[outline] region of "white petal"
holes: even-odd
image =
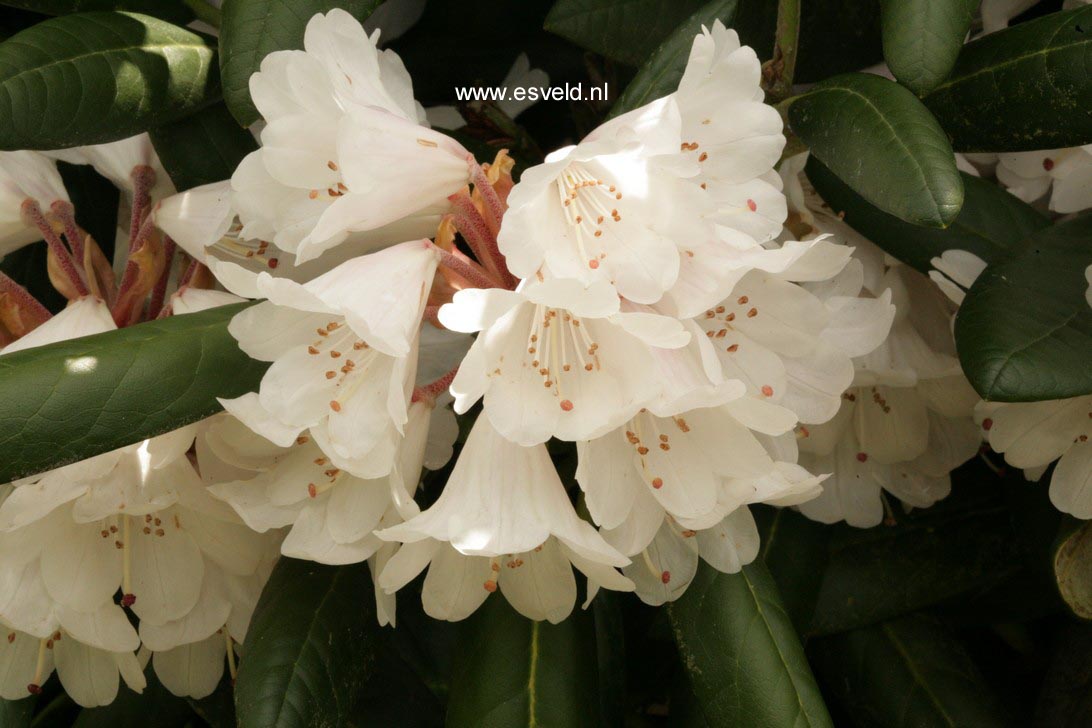
[[[226,646],[224,635],[217,633],[200,642],[185,645],[163,652],[156,652],[153,657],[153,665],[157,676],[164,686],[175,695],[199,699],[207,697],[213,693],[220,681],[223,671]]]
[[[570,563],[555,540],[549,539],[536,551],[530,551],[501,559],[498,583],[501,591],[512,606],[525,617],[534,620],[547,620],[556,625],[571,613],[576,596],[576,584]]]
[[[190,515],[171,508],[162,512],[162,516],[144,524],[135,524],[131,529],[131,560],[132,592],[137,598],[131,609],[140,617],[160,624],[182,617],[192,609],[199,597],[204,571],[204,562],[199,549],[182,520]]]
[[[422,603],[425,613],[436,619],[459,621],[470,615],[483,603],[491,592],[484,585],[493,578],[489,559],[482,557],[465,556],[451,548],[442,545],[431,564],[423,585],[422,594]]]
[[[117,664],[113,657],[112,653],[85,645],[74,638],[66,636],[55,642],[53,651],[58,676],[68,696],[85,708],[96,707],[112,703],[117,694],[119,682]]]
[[[1051,478],[1049,493],[1051,502],[1061,511],[1082,519],[1092,518],[1092,445],[1087,440],[1074,444],[1058,463]]]

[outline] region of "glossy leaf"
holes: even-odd
[[[609,591],[601,590],[594,599],[591,608],[594,620],[599,684],[599,699],[602,725],[615,726],[624,724],[626,696],[626,671],[625,632],[620,602],[625,596]]]
[[[951,71],[961,50],[979,4],[978,0],[882,0],[882,35],[885,60],[896,79],[905,86],[920,95],[932,89],[946,78]]]
[[[229,179],[243,158],[259,146],[251,133],[239,126],[224,104],[218,103],[181,120],[152,131],[151,138],[159,157],[177,189],[181,191],[209,183]]]
[[[955,335],[959,358],[969,381],[984,399],[1003,401],[1029,401],[1065,398],[1092,393],[1092,311],[1084,295],[1089,285],[1084,272],[1092,262],[1092,213],[1043,229],[1028,239],[1020,252],[990,265],[971,286],[956,318]]]
[[[216,397],[234,397],[255,389],[267,365],[251,360],[238,347],[226,328],[231,316],[249,304],[241,304],[141,324],[121,330],[65,341],[0,357],[0,445],[6,454],[0,462],[0,482],[6,482],[137,442],[212,415],[221,409]]]
[[[980,728],[1010,725],[979,670],[964,647],[940,621],[925,616],[911,616],[826,638],[812,644],[819,677],[839,701],[854,725],[890,728],[908,728],[912,726],[973,726]]]
[[[1053,642],[1054,650],[1039,695],[1035,709],[1034,726],[1056,728],[1080,728],[1092,724],[1092,662],[1087,658],[1092,652],[1092,625],[1066,622],[1061,625]]]
[[[377,667],[366,682],[360,695],[352,724],[358,728],[387,728],[394,725],[400,728],[432,728],[443,724],[443,709],[438,699],[411,667],[395,650],[387,645],[392,635],[384,632],[384,643],[379,652]]]
[[[705,4],[705,0],[557,0],[545,20],[544,28],[583,47],[624,63],[635,66],[642,64],[676,27]]]
[[[763,506],[751,506],[761,537],[760,556],[774,578],[783,604],[798,632],[804,634],[811,623],[829,556],[830,527],[807,518],[794,509]]]
[[[808,146],[812,154],[852,189],[876,207],[907,222],[930,227],[945,227],[955,219],[963,203],[963,187],[947,138],[929,112],[911,92],[895,83],[875,75],[853,73],[835,77],[788,101],[788,117],[791,128]]]
[[[755,561],[737,574],[722,574],[703,562],[685,594],[667,608],[682,661],[686,667],[701,712],[710,726],[768,725],[773,726],[828,726],[832,723],[789,616],[785,611],[772,576],[761,561]]]
[[[446,721],[448,727],[503,728],[521,726],[598,726],[600,712],[594,628],[590,615],[579,609],[558,625],[532,621],[518,615],[499,594],[489,598],[468,621],[460,638],[460,647],[454,671]]]
[[[712,0],[680,24],[663,42],[643,64],[611,109],[610,115],[615,116],[631,110],[674,92],[683,74],[695,38],[701,31],[703,26],[710,28],[717,19],[731,27],[739,0]]]
[[[1092,620],[1092,527],[1087,523],[1068,518],[1055,549],[1052,560],[1057,586],[1063,600],[1071,612],[1078,617],[1087,620]]]
[[[220,66],[223,79],[224,99],[235,118],[244,126],[249,126],[260,117],[250,97],[249,84],[250,76],[259,70],[262,61],[267,54],[280,50],[302,49],[305,26],[314,14],[327,12],[334,8],[342,8],[362,21],[380,5],[381,0],[224,0],[219,40]]]
[[[923,99],[949,135],[956,150],[994,152],[1035,150],[1083,145],[1092,142],[1092,82],[1088,68],[1092,67],[1092,6],[1050,14],[986,36],[965,45],[949,78],[935,88]]]
[[[201,36],[150,16],[120,12],[95,12],[51,18],[0,42],[0,105],[6,122],[0,126],[0,149],[53,149],[119,140],[186,116],[213,101],[220,94],[213,50]]]
[[[0,699],[0,725],[4,728],[27,728],[31,723],[36,703],[36,698],[30,697],[15,701]]]
[[[947,228],[939,229],[910,224],[880,210],[852,190],[812,156],[806,168],[808,178],[826,203],[837,213],[843,213],[845,222],[894,257],[924,272],[931,270],[931,259],[953,249],[968,251],[989,262],[1005,255],[1016,249],[1026,238],[1050,223],[1046,217],[996,184],[961,172],[965,193],[963,205],[957,217]]]
[[[830,557],[817,602],[810,632],[815,635],[837,633],[891,619],[962,595],[982,592],[1001,582],[1021,568],[1022,547],[1012,528],[1012,517],[997,484],[980,475],[975,481],[965,482],[960,490],[929,509],[895,514],[895,524],[863,530],[844,526],[833,527]]]
[[[277,564],[256,607],[244,642],[236,686],[235,700],[239,728],[301,728],[309,725],[347,725],[364,683],[372,671],[380,639],[371,580],[365,563],[336,567],[283,557]]]
[[[158,17],[176,24],[184,25],[194,19],[194,13],[180,0],[0,0],[0,5],[23,9],[50,15],[63,15],[84,12],[118,10],[135,12]]]

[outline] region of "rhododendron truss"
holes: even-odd
[[[0,583],[0,725],[174,720],[185,725],[616,725],[813,726],[848,725],[1005,725],[1004,705],[1024,723],[1088,724],[1080,693],[1091,633],[1065,616],[1092,619],[1092,247],[1091,8],[995,1],[979,9],[765,5],[558,0],[542,3],[274,0],[165,0],[92,13],[63,1],[16,13],[0,49]],[[1036,697],[990,698],[991,686],[1042,685]]]

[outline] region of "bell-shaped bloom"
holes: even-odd
[[[613,569],[629,561],[605,542],[592,525],[578,518],[544,445],[522,447],[505,439],[481,416],[471,431],[445,487],[433,506],[401,524],[377,532],[380,538],[404,543],[402,547],[388,562],[380,577],[380,586],[394,592],[427,566],[425,609],[436,617],[455,620],[467,616],[498,586],[514,606],[532,618],[559,621],[570,612],[576,595],[571,566],[611,588],[624,589],[632,586]]]
[[[1058,460],[1050,479],[1049,494],[1051,502],[1061,511],[1082,519],[1092,519],[1092,443],[1088,442],[1092,435],[1092,394],[1068,399],[1021,403],[982,402],[976,409],[975,417],[991,447],[1004,455],[1010,466],[1022,468],[1029,479],[1039,479],[1052,461]]]
[[[480,331],[450,388],[456,399],[456,412],[463,413],[484,395],[485,412],[494,427],[507,438],[522,445],[538,444],[552,437],[568,440],[590,439],[615,428],[675,386],[674,375],[682,372],[688,377],[694,369],[706,377],[700,351],[688,346],[693,337],[679,321],[645,311],[622,310],[614,289],[604,281],[585,286],[571,279],[548,279],[542,282],[525,282],[518,291],[471,289],[457,292],[453,303],[440,308],[440,320],[451,330],[468,332]],[[706,384],[719,383],[719,371],[713,370],[714,381],[706,378]]]
[[[681,116],[684,154],[699,164],[700,172],[696,179],[717,208],[713,218],[717,225],[746,235],[761,243],[777,236],[787,213],[779,176],[775,170],[785,144],[780,113],[765,102],[761,85],[761,65],[753,49],[741,45],[736,31],[727,29],[718,19],[710,30],[704,27],[693,43],[687,65],[674,98]]]
[[[377,50],[378,32],[370,38],[350,13],[337,9],[310,19],[304,37],[305,51],[277,51],[266,56],[250,83],[252,97],[267,123],[261,134],[262,148],[247,156],[233,174],[232,186],[244,238],[269,241],[304,262],[345,241],[352,232],[373,230],[400,221],[411,226],[410,238],[433,231],[439,214],[447,208],[447,197],[463,188],[469,180],[472,157],[458,142],[425,126],[423,110],[413,99],[411,80],[396,53]]]
[[[311,439],[303,435],[292,447],[280,448],[250,432],[231,417],[216,423],[208,446],[221,452],[225,460],[256,471],[240,479],[213,485],[211,493],[231,505],[252,529],[262,532],[283,527],[291,527],[280,549],[284,555],[329,564],[357,563],[371,558],[384,543],[372,535],[375,530],[401,522],[402,518],[419,512],[412,499],[429,450],[439,445],[430,442],[430,423],[434,412],[432,404],[421,401],[410,405],[404,436],[397,443],[393,467],[388,474],[367,480],[336,467]],[[456,431],[446,423],[451,411],[441,407],[438,415],[446,420],[436,433],[447,437],[448,457]],[[428,464],[438,468],[436,456]]]
[[[219,268],[220,279],[228,288],[245,293],[255,289],[268,299],[237,314],[228,329],[252,358],[274,362],[263,378],[258,392],[223,402],[225,408],[255,431],[281,447],[289,447],[307,429],[334,464],[364,478],[381,477],[390,471],[395,445],[407,419],[407,408],[414,382],[418,333],[439,253],[428,241],[408,242],[345,263],[304,285],[260,273],[256,278],[227,263]]]
[[[1092,207],[1092,144],[1081,147],[1001,154],[996,171],[998,179],[1010,192],[1026,202],[1033,202],[1043,197],[1049,192],[1049,209],[1059,213],[1073,213]]]
[[[31,199],[43,210],[48,210],[55,201],[67,202],[69,198],[54,162],[43,154],[33,151],[0,151],[0,257],[27,244],[41,239],[42,235],[36,226],[26,220],[22,210],[24,202]]]
[[[132,690],[140,694],[146,686],[146,680],[137,656],[133,651],[114,652],[89,645],[72,635],[58,631],[43,639],[0,625],[0,698],[13,701],[38,694],[47,679],[55,670],[67,695],[81,707],[92,708],[111,704],[117,696],[121,679]]]
[[[711,227],[702,224],[703,196],[700,187],[689,179],[698,173],[697,163],[679,159],[681,119],[673,100],[663,99],[605,123],[578,145],[551,153],[544,164],[526,170],[508,197],[509,208],[497,239],[511,271],[521,278],[531,278],[542,270],[551,277],[572,278],[585,283],[610,282],[622,297],[644,304],[656,303],[678,278],[682,241],[712,236]]]

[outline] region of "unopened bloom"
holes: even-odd
[[[998,179],[1010,192],[1026,202],[1033,202],[1050,192],[1049,209],[1059,213],[1071,213],[1092,207],[1092,144],[1080,147],[1000,154],[997,170]]]
[[[468,184],[472,156],[453,139],[425,127],[423,109],[414,101],[411,81],[399,57],[390,50],[377,50],[378,31],[371,38],[348,12],[336,9],[310,19],[304,37],[305,51],[278,51],[264,57],[260,71],[251,78],[252,98],[267,123],[261,134],[263,147],[247,156],[231,178],[244,238],[267,240],[304,262],[345,241],[351,232],[373,230],[401,220],[414,223],[413,238],[433,230],[440,214],[447,206],[447,197]]]
[[[273,362],[257,392],[222,402],[227,409],[255,431],[281,447],[289,447],[307,429],[336,465],[367,479],[389,473],[398,437],[407,419],[407,407],[414,381],[418,332],[439,254],[429,241],[408,242],[345,263],[304,285],[262,273],[255,279],[237,267],[221,267],[221,280],[230,290],[241,279],[240,290],[254,287],[269,299],[237,314],[228,328],[245,352],[256,359]]]
[[[377,532],[381,539],[403,542],[403,546],[388,562],[379,579],[384,590],[395,591],[429,565],[424,604],[428,614],[453,621],[467,616],[498,587],[515,608],[531,618],[560,622],[571,611],[576,594],[572,566],[609,588],[628,589],[633,586],[613,569],[629,561],[606,543],[590,524],[578,518],[543,444],[525,448],[505,439],[481,416],[473,427],[443,492],[433,506],[402,524]]]

